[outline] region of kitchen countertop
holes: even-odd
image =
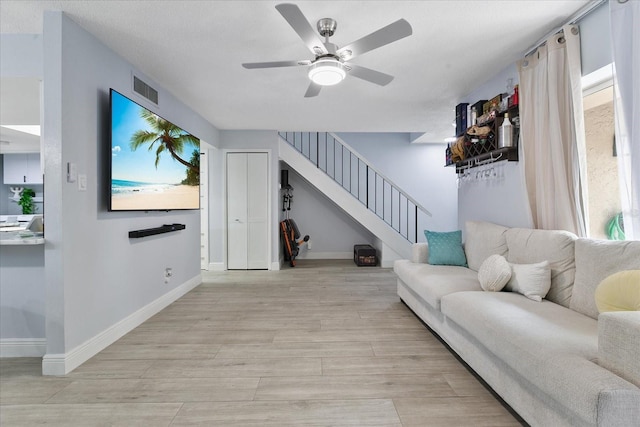
[[[11,231],[7,232],[0,232],[0,245],[4,246],[7,245],[43,245],[45,241],[43,233],[36,233],[21,231]]]

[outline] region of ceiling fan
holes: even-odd
[[[348,74],[366,81],[382,86],[389,84],[395,78],[390,75],[364,67],[347,63],[351,59],[368,52],[406,37],[412,34],[412,28],[406,20],[400,19],[352,43],[341,48],[329,41],[337,29],[337,23],[334,19],[328,18],[320,19],[317,23],[318,34],[324,38],[324,42],[316,33],[297,5],[285,3],[275,7],[301,38],[307,47],[316,57],[312,60],[299,60],[251,63],[242,63],[243,67],[249,69],[303,66],[308,67],[308,75],[311,81],[304,97],[313,97],[318,95],[322,87],[340,83]]]

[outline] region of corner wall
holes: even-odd
[[[200,283],[200,211],[144,212],[107,212],[109,144],[109,88],[115,89],[182,127],[210,144],[217,144],[218,133],[215,128],[154,82],[146,80],[159,91],[159,106],[152,105],[132,92],[132,72],[145,76],[61,12],[46,12],[44,18],[44,140],[46,235],[45,255],[46,283],[46,323],[47,351],[43,363],[43,372],[50,374],[63,374],[70,371],[183,293]],[[128,231],[160,226],[167,223],[185,223],[187,230],[139,239],[128,239]],[[87,174],[87,191],[80,191],[75,183],[66,183],[66,166],[69,161],[75,163],[79,174]],[[172,281],[164,284],[163,275],[165,266],[173,269]]]
[[[289,183],[293,188],[293,197],[291,206],[290,217],[294,219],[302,236],[309,235],[311,244],[310,249],[307,244],[301,246],[298,259],[353,259],[353,245],[358,244],[370,244],[377,247],[377,238],[360,224],[343,211],[334,201],[329,199],[284,162],[281,162],[281,169],[289,170]],[[285,217],[282,211],[282,197],[283,193],[281,190],[279,200],[279,218]]]

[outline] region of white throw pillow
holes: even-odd
[[[516,264],[510,263],[512,274],[510,279],[504,289],[507,291],[520,293],[530,299],[540,302],[548,294],[551,284],[551,270],[548,260],[543,262],[532,264]]]
[[[495,254],[488,257],[480,266],[478,272],[478,279],[483,290],[486,291],[497,292],[501,291],[510,279],[512,275],[511,267],[507,261],[502,255]]]

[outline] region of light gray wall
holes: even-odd
[[[609,5],[607,1],[581,20],[578,24],[580,29],[581,47],[582,75],[586,75],[612,62]]]
[[[497,170],[502,174],[500,179],[487,181],[481,180],[463,183],[458,191],[458,226],[464,230],[465,222],[469,220],[481,220],[513,227],[528,227],[532,226],[520,162],[508,162],[503,161],[495,163]],[[506,92],[508,79],[513,79],[514,85],[519,83],[517,65],[513,64],[498,72],[494,77],[458,102],[466,102],[473,103],[483,99],[490,99],[501,93]]]
[[[300,248],[299,259],[326,258],[351,258],[354,244],[376,244],[376,237],[342,210],[342,209],[320,192],[284,162],[280,162],[281,168],[289,171],[289,183],[293,188],[293,199],[289,213],[290,217],[294,219],[302,236],[309,235],[312,243],[311,250],[305,244]],[[284,192],[280,190],[279,207],[280,218],[284,217],[282,210],[282,196]]]
[[[43,45],[42,36],[38,34],[0,34],[0,76],[5,77],[27,77],[41,79],[43,74]]]
[[[457,227],[458,208],[457,201],[457,188],[455,170],[450,167],[444,167],[445,161],[445,144],[410,144],[408,133],[339,133],[338,136],[359,153],[378,170],[431,212],[433,216],[425,220],[424,224],[419,225],[419,230],[426,229],[442,231],[452,230]],[[420,242],[424,240],[423,233],[418,232]]]
[[[22,339],[24,340],[45,338],[45,283],[44,246],[0,246],[0,340]],[[43,64],[42,35],[28,35],[0,34],[0,78],[31,78],[42,79]],[[5,185],[0,185],[0,214],[21,214],[20,206],[7,200],[12,194]],[[0,155],[0,177],[3,169],[2,155]],[[33,188],[41,193],[42,185]],[[43,206],[38,204],[42,212]]]
[[[44,245],[2,245],[0,249],[0,340],[6,340],[19,339],[24,340],[45,338],[45,297],[44,282],[45,278]]]
[[[148,212],[106,212],[106,205],[108,160],[110,155],[108,136],[109,87],[132,98],[204,140],[213,144],[217,144],[218,132],[214,127],[152,81],[147,81],[159,91],[160,106],[146,105],[143,99],[132,94],[132,72],[137,70],[61,12],[46,12],[44,18],[44,139],[46,234],[45,263],[46,267],[47,333],[47,353],[66,353],[182,284],[200,276],[200,236],[199,211]],[[129,230],[156,227],[168,223],[185,223],[187,230],[139,239],[128,239]],[[67,162],[77,163],[78,173],[87,175],[87,191],[79,191],[76,183],[67,183],[65,172]],[[165,266],[173,269],[172,282],[165,284],[163,278]]]
[[[226,252],[224,248],[226,244],[223,234],[225,217],[224,198],[225,191],[224,166],[225,162],[224,157],[226,152],[236,150],[244,151],[249,150],[269,150],[270,154],[270,164],[269,164],[271,183],[269,199],[271,216],[271,263],[279,262],[278,194],[279,172],[278,147],[279,136],[276,131],[266,130],[226,130],[220,132],[220,142],[219,147],[214,156],[211,173],[215,182],[214,198],[223,201],[218,208],[214,207],[216,213],[212,219],[212,226],[214,230],[210,244],[210,252],[213,256],[213,263],[226,263],[225,256]]]

